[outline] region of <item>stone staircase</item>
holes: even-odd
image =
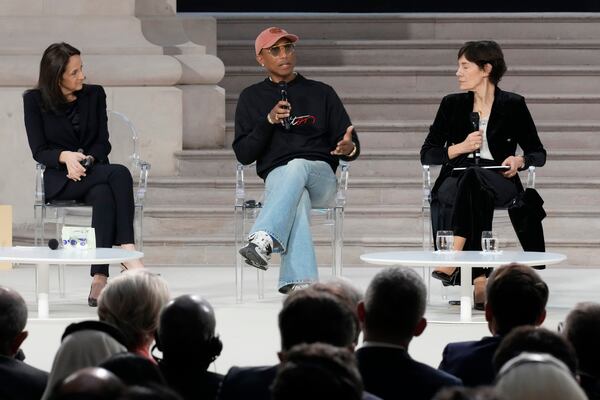
[[[226,89],[226,132],[225,149],[184,150],[175,154],[179,176],[151,177],[145,223],[145,251],[149,263],[208,264],[232,264],[234,260],[233,237],[233,198],[235,158],[231,149],[233,115],[238,94],[244,87],[263,78],[263,73],[253,58],[253,38],[266,26],[277,25],[299,35],[297,70],[309,77],[330,83],[341,97],[359,133],[363,147],[361,158],[352,164],[344,230],[345,234],[344,264],[360,264],[360,253],[386,249],[419,248],[421,244],[421,177],[418,153],[442,96],[458,90],[454,76],[457,50],[465,40],[493,38],[503,46],[509,71],[501,83],[503,89],[517,92],[525,96],[549,155],[547,166],[538,170],[537,187],[545,200],[548,216],[544,223],[548,250],[568,253],[568,266],[600,266],[600,215],[596,203],[600,188],[600,180],[594,172],[600,170],[600,39],[600,15],[505,14],[507,15],[470,15],[337,15],[217,16],[217,55],[226,65],[225,78],[218,84]],[[326,264],[330,256],[324,235],[318,233],[315,238],[320,263]],[[499,226],[501,236],[510,248],[516,244],[509,223]],[[263,182],[251,176],[248,188],[259,197]]]

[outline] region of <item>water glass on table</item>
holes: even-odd
[[[441,230],[436,232],[436,247],[438,251],[443,252],[449,252],[453,250],[454,235],[453,231]]]
[[[483,253],[490,253],[499,252],[499,240],[496,233],[492,231],[483,231],[481,238],[481,245]]]

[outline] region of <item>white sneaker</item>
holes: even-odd
[[[263,231],[258,231],[251,234],[248,239],[249,243],[244,247],[239,250],[240,255],[245,259],[244,261],[248,264],[259,269],[267,270],[269,260],[270,262],[273,245],[273,241],[270,235]]]
[[[295,284],[288,284],[281,287],[278,291],[283,294],[290,294],[290,293],[308,288],[311,284],[309,283],[299,283]]]

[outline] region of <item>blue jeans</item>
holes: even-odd
[[[325,208],[331,206],[335,197],[337,184],[336,177],[328,163],[321,161],[313,161],[302,159],[294,159],[286,165],[278,167],[271,171],[267,177],[266,181],[264,205],[250,232],[265,231],[274,239],[274,252],[281,253],[281,265],[279,281],[279,288],[288,284],[305,283],[310,283],[318,280],[317,263],[310,228],[310,218],[311,208]]]

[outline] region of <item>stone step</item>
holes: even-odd
[[[591,13],[474,13],[421,14],[417,13],[393,14],[338,14],[326,13],[304,14],[221,14],[217,16],[217,36],[219,40],[253,40],[264,29],[269,26],[280,26],[304,39],[353,40],[357,38],[379,40],[440,39],[473,40],[473,38],[516,39],[575,39],[597,39],[600,35],[600,15]]]
[[[148,184],[147,197],[149,206],[168,206],[172,207],[196,205],[201,206],[234,205],[234,178],[159,177],[153,177]],[[353,177],[351,171],[348,193],[348,204],[372,206],[392,205],[417,206],[421,204],[422,183],[420,178],[385,178]],[[556,178],[544,176],[540,170],[536,183],[536,187],[546,201],[545,206],[550,209],[572,206],[575,198],[577,205],[585,208],[597,206],[597,198],[600,188],[600,179],[579,177],[571,178]],[[264,188],[262,180],[255,178],[248,178],[246,186],[247,198],[260,199]]]
[[[298,66],[370,65],[377,66],[435,66],[451,64],[456,60],[458,51],[465,40],[445,40],[435,39],[399,40],[395,38],[384,40],[363,39],[359,40],[352,38],[348,40],[316,39],[301,39],[296,48]],[[595,38],[582,40],[577,38],[568,40],[556,37],[548,39],[503,39],[498,41],[501,46],[510,71],[517,66],[535,63],[539,65],[598,65],[600,61],[600,42]],[[217,50],[218,57],[228,66],[257,66],[253,52],[254,40],[219,40]]]
[[[354,120],[354,125],[359,135],[363,149],[392,149],[400,146],[406,149],[419,149],[423,143],[432,121],[393,121],[389,122]],[[536,124],[541,140],[548,149],[572,150],[585,149],[600,149],[600,121],[541,121]],[[225,143],[227,148],[231,148],[234,136],[233,122],[228,122],[226,126],[226,136]]]
[[[338,93],[357,94],[365,93],[390,94],[437,93],[444,92],[449,93],[459,91],[455,74],[457,66],[446,63],[441,66],[367,66],[363,65],[306,67],[300,66],[295,69],[308,78],[325,82],[333,87]],[[511,67],[501,82],[501,87],[505,90],[516,92],[527,97],[529,93],[541,94],[598,93],[600,89],[600,66],[562,66],[532,65]],[[264,69],[257,66],[227,66],[224,79],[218,84],[225,88],[228,93],[239,93],[243,89],[266,78]],[[293,97],[292,89],[289,94]]]
[[[419,148],[396,150],[369,149],[363,147],[360,158],[353,162],[351,168],[351,176],[364,177],[409,177],[418,178],[421,174]],[[184,176],[202,176],[235,177],[236,160],[232,150],[222,149],[224,150],[187,150],[174,153],[178,161],[179,175]],[[600,150],[578,150],[567,151],[549,151],[547,163],[540,172],[546,177],[561,177],[588,176],[588,171],[600,169]]]
[[[429,94],[411,94],[381,95],[377,94],[367,95],[339,94],[350,117],[355,120],[366,119],[379,119],[383,121],[402,119],[433,119],[441,101],[447,93],[431,93]],[[536,95],[529,95],[526,100],[534,121],[553,120],[561,119],[569,121],[587,120],[596,114],[600,104],[600,95],[594,94],[583,95],[575,94],[540,94]],[[226,98],[226,119],[233,120],[235,109],[237,103],[237,94],[228,94]]]
[[[234,234],[234,216],[232,207],[217,207],[148,208],[145,213],[144,228],[144,237],[154,237],[163,235],[184,237],[193,237],[200,234],[223,236]],[[408,207],[350,207],[346,209],[344,220],[344,234],[352,236],[393,236],[398,235],[408,237],[424,232],[420,206]],[[552,240],[557,236],[581,239],[593,237],[600,228],[600,212],[592,209],[585,210],[577,209],[548,209],[544,225],[547,239]],[[516,242],[517,240],[506,211],[498,210],[495,216],[493,229],[497,231],[502,241]],[[313,236],[321,240],[326,240],[331,233],[329,226],[325,226],[323,217],[315,216],[313,220]]]

